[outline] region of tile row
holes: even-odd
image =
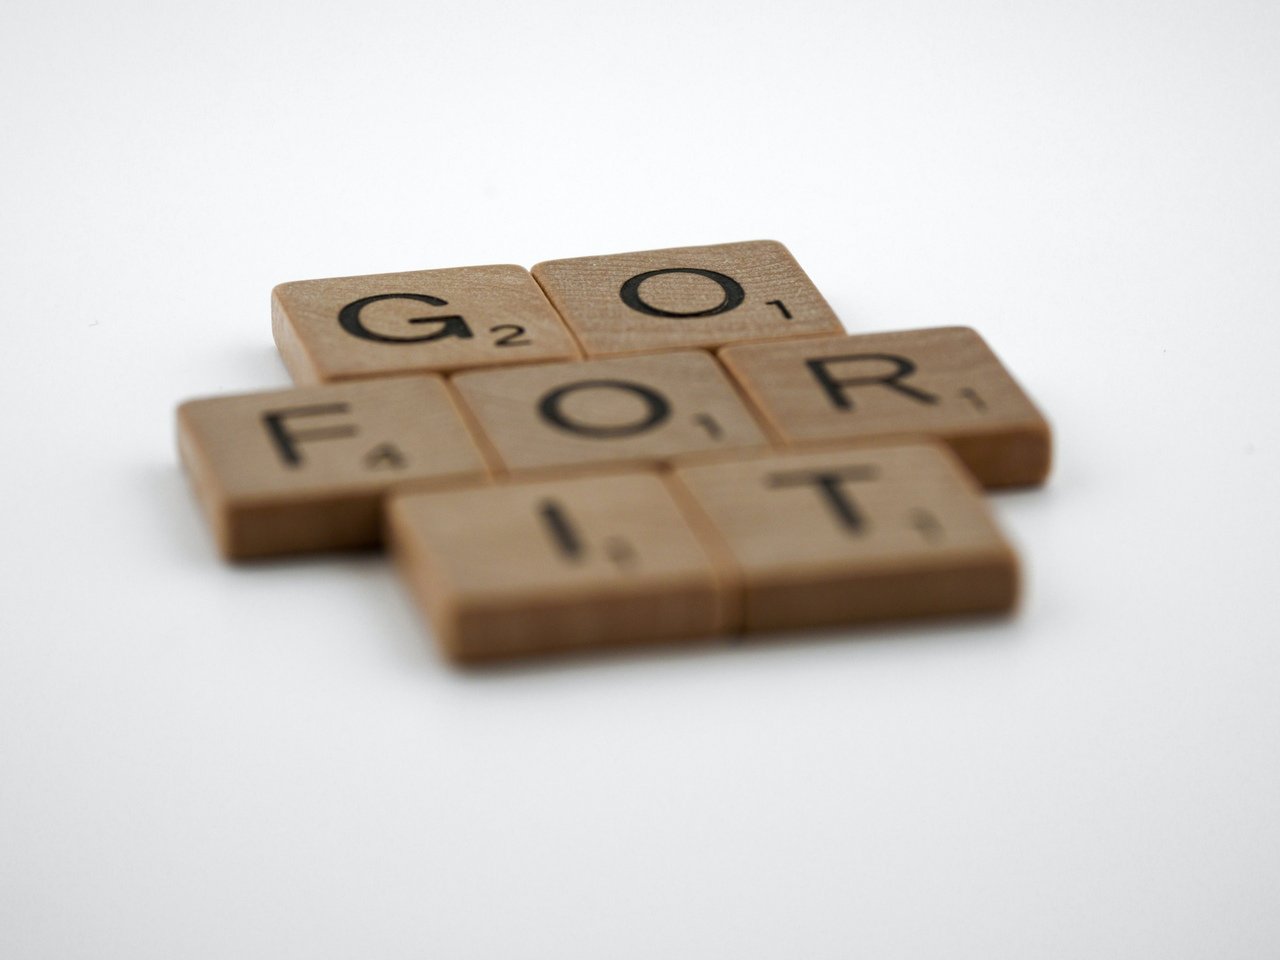
[[[844,331],[833,311],[786,248],[776,241],[752,241],[543,262],[529,271],[514,265],[490,265],[299,281],[281,284],[271,293],[273,334],[287,367],[297,383],[316,383],[412,373],[448,373],[470,368],[720,346],[741,342],[838,334]]]
[[[456,661],[474,661],[546,652],[666,641],[729,633],[805,628],[905,617],[1006,611],[1015,604],[1018,587],[1018,561],[992,520],[980,491],[952,453],[940,444],[915,442],[799,452],[744,454],[727,461],[679,465],[668,471],[642,470],[506,482],[489,486],[392,494],[387,514],[387,538],[409,588],[431,623],[442,649]]]
[[[951,328],[741,344],[718,351],[693,350],[472,370],[449,375],[387,376],[188,401],[178,411],[179,452],[223,552],[234,559],[378,543],[381,498],[396,488],[486,483],[526,475],[552,476],[623,467],[666,467],[780,449],[919,438],[944,442],[984,487],[1038,484],[1048,473],[1051,451],[1049,425],[980,336],[968,328]]]

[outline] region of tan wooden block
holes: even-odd
[[[764,446],[768,441],[757,421],[713,357],[700,350],[464,373],[451,380],[503,467],[510,472],[571,468],[605,464],[658,464],[689,455]]]
[[[782,243],[766,240],[556,260],[537,264],[531,272],[590,356],[609,356],[696,347],[712,347],[739,342],[843,333],[842,325],[815,286]]]
[[[972,478],[945,447],[929,442],[771,455],[744,460],[677,467],[673,473],[721,543],[743,588],[743,624],[748,631],[819,626],[917,616],[1003,611],[1014,606],[1017,590],[1017,559],[995,525]]]
[[[278,286],[272,292],[273,334],[286,367],[298,383],[314,383],[575,358],[580,355],[572,337],[527,270],[516,265],[492,265],[289,282]]]
[[[388,509],[387,538],[411,592],[432,623],[439,643],[449,656],[462,662],[552,651],[626,645],[712,635],[725,628],[725,596],[711,559],[660,477],[652,473],[628,473],[393,496]]]
[[[192,400],[177,409],[179,453],[220,548],[228,558],[244,558],[377,544],[381,530],[381,499],[392,487],[487,479],[485,465],[441,377],[417,376]]]
[[[769,423],[787,444],[837,440],[880,439],[923,435],[945,441],[986,487],[1040,484],[1046,479],[1051,459],[1051,433],[1048,423],[981,337],[968,327],[946,327],[785,343],[736,346],[721,351],[719,357]]]

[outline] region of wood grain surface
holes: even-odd
[[[574,358],[580,351],[562,322],[526,269],[513,265],[491,265],[288,282],[277,286],[272,293],[272,331],[286,367],[298,383],[316,383],[420,372],[436,372]]]
[[[982,338],[975,331],[960,326],[781,343],[732,346],[719,352],[719,358],[778,436],[789,444],[837,440],[926,436],[946,441],[985,487],[998,487],[1041,484],[1047,478],[1051,458],[1050,425]]]
[[[693,504],[733,567],[725,576],[742,584],[741,623],[749,632],[934,615],[1006,611],[1014,605],[1017,592],[1017,558],[997,528],[973,479],[945,446],[919,443],[779,454],[674,468],[673,477]]]
[[[187,401],[177,411],[179,451],[195,492],[222,552],[229,558],[244,558],[378,544],[381,533],[381,497],[393,487],[430,485],[439,482],[484,482],[488,476],[484,462],[441,378],[421,375]]]
[[[546,261],[533,267],[533,274],[589,356],[608,356],[695,347],[716,347],[727,343],[843,333],[843,328],[833,311],[788,250],[780,242],[765,240]]]
[[[450,658],[465,661],[707,636],[724,630],[726,598],[714,565],[662,480],[650,472],[495,485],[490,487],[394,496],[387,511],[388,540],[407,584],[434,627],[436,638]]]

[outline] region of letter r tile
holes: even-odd
[[[417,488],[447,482],[483,482],[487,477],[484,463],[441,377],[420,375],[188,401],[178,408],[179,453],[223,555],[239,558],[373,545],[379,541],[382,496],[395,487]]]
[[[1049,472],[1052,438],[1047,421],[976,331],[958,326],[789,342],[731,346],[719,352],[720,359],[775,432],[789,445],[851,440],[879,440],[916,436],[945,441],[985,487],[1040,484]]]
[[[273,332],[283,361],[297,383],[318,383],[422,372],[446,372],[470,368],[576,358],[579,354],[571,335],[526,269],[513,265],[493,265],[299,281],[278,285],[272,293]]]

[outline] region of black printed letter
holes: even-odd
[[[545,394],[538,406],[540,416],[550,424],[568,432],[592,438],[614,438],[630,436],[644,432],[659,425],[669,418],[671,411],[670,404],[662,394],[651,388],[633,382],[618,380],[598,379],[579,381],[558,387]],[[629,392],[641,398],[647,407],[645,416],[631,423],[612,425],[596,425],[568,419],[561,408],[564,398],[573,392],[590,389],[611,389]]]
[[[263,413],[262,418],[264,425],[282,460],[289,467],[299,467],[303,461],[298,445],[299,441],[334,439],[354,436],[358,429],[353,425],[322,427],[304,431],[290,432],[285,425],[285,420],[290,417],[318,416],[350,412],[348,403],[334,403],[291,408]]]
[[[409,324],[441,324],[436,331],[418,336],[388,336],[369,329],[363,323],[360,316],[362,309],[372,303],[390,299],[399,299],[415,301],[435,306],[446,306],[448,301],[430,295],[411,293],[391,293],[366,297],[346,305],[340,312],[338,317],[340,326],[351,335],[372,341],[387,343],[427,342],[453,337],[460,339],[472,339],[473,333],[461,315],[452,315],[436,317],[415,317],[408,320]]]
[[[539,503],[538,512],[560,554],[568,560],[577,561],[583,559],[584,547],[580,538],[560,504],[552,499],[545,499]]]
[[[917,370],[912,361],[904,357],[886,354],[854,354],[849,355],[806,360],[806,364],[817,381],[823,387],[834,406],[840,409],[851,410],[855,408],[846,391],[852,387],[878,385],[890,388],[917,402],[932,405],[939,402],[939,397],[900,382]],[[832,364],[862,361],[885,362],[895,365],[895,371],[883,376],[863,376],[839,379],[833,376],[827,367]]]
[[[872,466],[854,466],[837,470],[815,471],[802,471],[791,473],[774,473],[767,478],[768,485],[776,489],[808,484],[815,486],[825,502],[843,528],[854,534],[861,533],[864,526],[864,520],[856,505],[841,486],[846,481],[862,481],[875,479],[878,470]]]
[[[632,277],[623,284],[620,290],[620,297],[629,307],[640,312],[655,316],[671,318],[695,318],[712,316],[732,310],[744,302],[745,294],[740,284],[732,278],[717,272],[703,269],[678,267],[648,271]],[[699,311],[683,312],[669,311],[651,306],[640,297],[640,286],[646,280],[655,276],[675,273],[688,273],[711,279],[721,287],[724,295],[722,302],[715,307]]]

